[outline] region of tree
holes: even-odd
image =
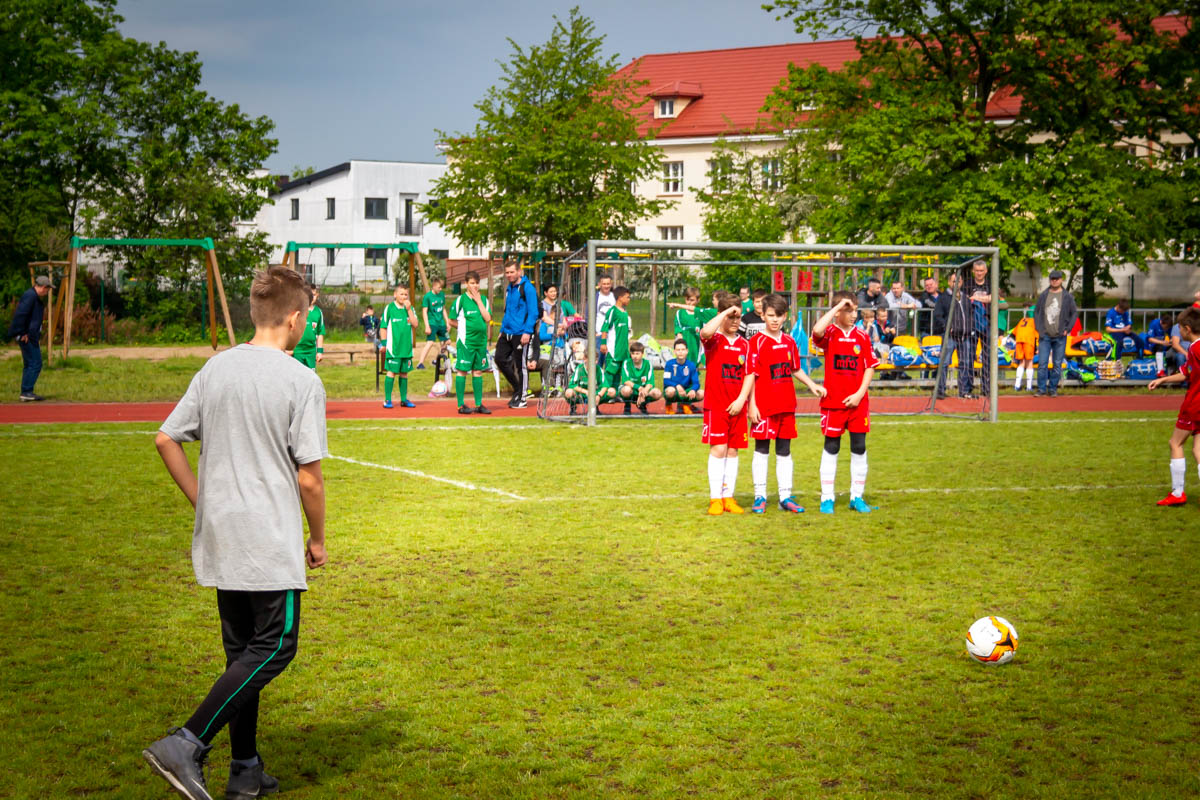
[[[1002,0],[924,5],[893,1],[835,0],[809,5],[782,0],[766,7],[792,19],[800,32],[856,35],[859,59],[839,71],[791,68],[787,82],[770,100],[780,126],[799,131],[800,176],[788,193],[809,200],[805,221],[820,238],[911,244],[998,244],[1006,268],[1053,263],[1082,275],[1084,306],[1095,304],[1095,283],[1112,286],[1111,267],[1126,262],[1142,265],[1160,253],[1174,233],[1163,219],[1183,226],[1196,193],[1184,170],[1131,156],[1127,149],[1134,136],[1146,137],[1153,147],[1171,129],[1190,133],[1184,110],[1196,108],[1196,58],[1185,51],[1192,32],[1181,38],[1154,25],[1166,8],[1155,3],[1009,2]],[[999,100],[1021,109],[1014,125],[1000,126],[986,119],[987,104]]]
[[[629,235],[635,220],[662,213],[670,204],[637,196],[632,184],[658,176],[661,156],[651,143],[638,136],[638,120],[631,112],[644,101],[635,90],[642,84],[628,76],[614,77],[618,61],[601,56],[604,37],[596,34],[594,24],[575,7],[565,22],[556,17],[553,32],[546,44],[525,49],[509,39],[513,52],[510,61],[502,66],[503,78],[476,106],[481,116],[471,134],[438,133],[446,149],[448,168],[431,191],[433,201],[423,210],[428,220],[439,223],[463,244],[537,249],[578,249],[590,238],[619,238]]]

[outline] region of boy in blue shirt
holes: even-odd
[[[666,363],[663,368],[663,395],[666,401],[666,414],[696,414],[695,403],[703,398],[703,391],[700,386],[697,364],[689,358],[689,347],[686,340],[681,337],[676,339],[673,346],[675,359]],[[677,403],[673,408],[672,402]]]
[[[1105,324],[1105,332],[1112,337],[1115,343],[1116,350],[1110,357],[1114,359],[1120,359],[1123,353],[1125,336],[1131,338],[1135,345],[1134,358],[1140,358],[1146,347],[1145,342],[1141,336],[1133,332],[1132,323],[1132,315],[1130,311],[1130,304],[1128,300],[1122,298],[1116,305],[1106,313]]]
[[[1153,352],[1156,363],[1157,371],[1156,377],[1166,377],[1165,354],[1171,351],[1170,331],[1172,320],[1171,315],[1165,314],[1151,321],[1145,338],[1149,349]]]

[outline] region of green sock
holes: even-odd
[[[407,402],[408,381],[407,377],[399,377],[400,398],[402,403]]]
[[[458,407],[464,407],[465,381],[465,376],[461,375],[455,376],[455,389]]]
[[[385,402],[390,403],[392,402],[392,395],[394,383],[394,378],[391,376],[387,376],[384,383],[385,391]]]
[[[482,376],[472,376],[472,390],[476,406],[478,407],[482,405],[483,387],[483,380]]]

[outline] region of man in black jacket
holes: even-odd
[[[8,331],[9,337],[15,339],[20,347],[23,360],[23,368],[20,393],[20,401],[42,401],[43,397],[34,393],[35,384],[42,367],[42,360],[39,341],[44,312],[43,298],[47,296],[51,288],[51,280],[45,276],[38,276],[34,282],[34,286],[23,294],[19,302]]]
[[[955,271],[950,277],[947,290],[940,295],[934,314],[934,334],[943,336],[938,367],[937,398],[944,398],[946,381],[954,353],[958,351],[958,384],[960,397],[970,397],[971,387],[971,374],[975,358],[974,350],[975,340],[973,333],[973,315],[970,298],[962,288],[960,275]]]

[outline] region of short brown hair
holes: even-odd
[[[775,293],[765,294],[762,300],[764,310],[769,308],[779,316],[787,315],[788,310],[788,302],[782,295]]]
[[[1123,312],[1129,309],[1130,304],[1128,299],[1120,299],[1116,304],[1115,308]]]
[[[474,271],[468,271],[464,278],[464,282],[468,282],[472,280],[472,279],[479,283],[480,277],[478,272]]]
[[[681,337],[675,339],[673,343],[673,347],[681,345],[687,346],[687,342]]]
[[[721,291],[717,293],[717,308],[718,312],[722,312],[731,307],[736,306],[740,309],[741,299],[726,291]]]
[[[700,291],[697,287],[689,286],[683,290],[683,297],[686,299],[693,298],[698,299],[700,296]]]
[[[629,345],[629,349],[630,353],[639,352],[644,352],[645,348],[644,344],[638,341],[634,341]]]
[[[769,293],[765,290],[760,288],[753,291],[752,294],[752,299],[760,299],[766,297]]]
[[[831,297],[831,307],[837,305],[842,299],[849,299],[857,308],[857,299],[854,293],[849,291],[841,290],[833,293]]]
[[[1189,307],[1181,312],[1175,321],[1182,327],[1186,327],[1195,332],[1200,332],[1200,309],[1193,307]]]
[[[252,321],[257,328],[277,327],[284,324],[293,311],[306,312],[311,304],[313,296],[311,291],[301,275],[291,268],[282,266],[272,266],[266,270],[257,272],[253,280],[250,292],[250,312]]]

